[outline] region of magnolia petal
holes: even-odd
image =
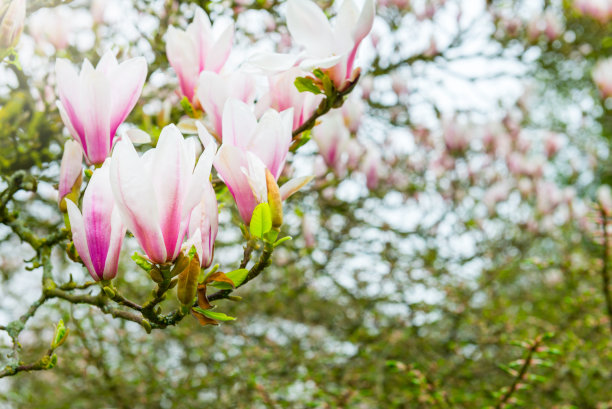
[[[111,185],[116,204],[120,212],[122,219],[128,230],[132,232],[147,255],[152,261],[162,263],[166,261],[166,251],[159,224],[159,213],[154,189],[145,166],[144,158],[139,158],[129,138],[122,138],[116,145],[111,159],[110,172]]]
[[[206,58],[204,69],[210,71],[219,72],[227,60],[230,54],[233,42],[234,34],[234,25],[231,21],[224,29],[210,49]]]
[[[109,86],[109,82],[105,76],[100,72],[92,71],[84,76],[82,86],[80,90],[82,107],[81,118],[83,122],[85,133],[85,138],[87,149],[86,155],[90,163],[97,164],[103,163],[110,151],[111,146],[110,123],[110,109],[111,99]]]
[[[301,61],[299,65],[300,69],[307,71],[311,71],[316,68],[327,69],[332,67],[339,63],[342,59],[342,55],[332,55],[332,56],[320,58],[311,58]]]
[[[223,144],[220,148],[215,159],[214,164],[215,168],[227,186],[236,203],[242,219],[248,225],[250,221],[254,208],[258,204],[253,194],[247,178],[240,168],[247,168],[248,166],[245,152],[235,146]]]
[[[290,180],[284,184],[279,188],[280,193],[283,201],[298,191],[312,180],[315,176],[307,176],[303,177],[298,177]]]
[[[89,252],[93,268],[98,276],[102,276],[104,271],[111,237],[111,216],[115,206],[110,185],[109,172],[109,163],[108,159],[103,166],[95,171],[85,191],[83,199],[83,221],[86,228],[86,234]]]
[[[355,0],[344,0],[337,15],[334,25],[334,31],[336,43],[336,52],[339,54],[343,54],[350,51],[354,45],[353,32],[355,30],[360,11],[354,1]]]
[[[108,280],[114,278],[117,273],[119,259],[122,243],[126,233],[126,228],[122,221],[120,213],[116,205],[111,216],[111,233],[108,251],[104,268],[103,279]]]
[[[200,122],[196,120],[195,125],[197,130],[198,136],[203,146],[207,148],[211,147],[216,153],[217,150],[217,145],[215,141],[213,136],[209,133],[208,129]]]
[[[166,39],[166,52],[169,63],[175,71],[178,77],[182,94],[192,101],[194,97],[194,90],[198,79],[199,69],[198,54],[193,40],[186,32],[169,26]]]
[[[83,125],[80,118],[80,109],[81,105],[79,88],[80,84],[80,78],[73,66],[65,59],[59,58],[56,62],[56,77],[58,93],[61,103],[57,104],[64,123],[68,128],[72,136],[81,142],[85,152],[87,154],[85,139],[85,134]]]
[[[223,130],[222,127],[222,119],[224,106],[226,101],[229,96],[229,84],[227,80],[224,76],[213,72],[203,71],[200,75],[198,82],[196,94],[197,100],[199,101],[211,122],[215,132],[221,139]]]
[[[71,191],[77,179],[82,173],[82,161],[83,153],[80,144],[73,140],[67,140],[64,145],[64,150],[60,167],[60,174],[58,194],[58,202],[61,202],[64,197]]]
[[[372,28],[375,14],[375,5],[374,0],[365,0],[363,5],[355,28],[353,32],[353,38],[355,43],[358,44],[368,35]]]
[[[66,200],[67,209],[72,233],[72,238],[76,249],[81,259],[95,281],[99,281],[100,277],[96,273],[91,261],[88,247],[83,218],[77,206],[70,200]]]
[[[136,128],[130,128],[132,129],[128,129],[125,133],[130,140],[135,144],[144,144],[151,143],[151,136],[146,132],[140,129]]]
[[[113,72],[119,65],[113,52],[109,50],[109,51],[105,52],[96,66],[96,70],[103,72],[106,76],[110,76]]]
[[[146,60],[142,57],[138,57],[123,62],[113,70],[110,80],[112,88],[112,104],[110,116],[111,125],[110,126],[111,138],[114,137],[117,128],[126,118],[136,104],[140,96],[143,87],[147,72],[147,67]]]
[[[169,125],[163,128],[154,153],[152,173],[152,179],[155,184],[155,190],[160,218],[160,224],[168,257],[174,255],[177,241],[182,241],[184,237],[180,237],[181,222],[183,218],[183,201],[189,191],[187,190],[193,168],[195,157],[190,158],[186,148],[183,136],[175,125]]]
[[[299,55],[286,54],[266,52],[256,53],[250,56],[247,60],[247,64],[251,67],[268,74],[285,71],[291,69],[297,62],[300,57]]]
[[[247,156],[248,168],[241,167],[241,170],[247,178],[250,187],[255,198],[258,203],[262,203],[267,201],[267,197],[266,168],[265,164],[254,154],[251,152],[247,152]]]
[[[183,215],[188,215],[201,199],[205,184],[208,183],[212,166],[216,153],[216,144],[209,144],[201,155],[193,172],[193,176],[190,181],[184,204]]]
[[[292,139],[292,126],[293,108],[284,112],[288,113],[290,122],[285,121],[278,112],[274,110],[269,110],[261,117],[254,134],[247,148],[250,151],[256,154],[277,179],[283,169]]]
[[[297,43],[305,47],[309,55],[322,56],[330,55],[333,51],[334,41],[334,36],[329,21],[321,9],[316,4],[309,0],[289,0],[287,3],[286,17],[288,30]]]
[[[192,118],[180,118],[179,123],[178,122],[177,127],[181,133],[186,134],[195,134],[199,131],[197,131],[196,122],[199,122],[199,120]]]
[[[223,142],[242,148],[247,148],[257,127],[257,121],[255,116],[250,107],[245,103],[236,99],[231,99],[226,102],[222,117],[223,129]]]

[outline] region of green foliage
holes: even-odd
[[[249,227],[250,233],[253,237],[261,238],[272,229],[272,221],[270,208],[267,202],[265,202],[257,205],[254,210],[251,219]]]

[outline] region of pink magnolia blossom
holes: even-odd
[[[254,101],[255,95],[255,82],[251,75],[238,71],[225,75],[217,74],[213,72],[203,71],[200,76],[196,96],[207,115],[216,136],[220,142],[223,137],[223,121],[224,109],[227,101],[231,99],[236,99],[244,102],[250,104]]]
[[[134,58],[119,64],[111,52],[106,52],[95,69],[87,59],[84,62],[79,75],[66,59],[58,59],[56,65],[57,82],[59,98],[58,106],[63,121],[73,137],[82,147],[88,164],[101,164],[110,153],[117,128],[126,118],[135,105],[139,97],[145,80],[147,69],[146,61],[141,57]]]
[[[574,0],[574,5],[578,10],[578,11],[584,15],[589,16],[599,21],[604,24],[608,22],[612,17],[612,0]]]
[[[109,160],[107,160],[102,167],[95,171],[85,191],[83,202],[83,212],[81,213],[75,203],[70,200],[66,201],[73,239],[77,252],[95,281],[113,279],[117,272],[119,255],[122,243],[126,230],[114,201],[109,176]]]
[[[279,112],[294,107],[293,126],[293,130],[298,128],[311,117],[323,99],[323,95],[318,95],[308,92],[299,92],[294,84],[296,78],[309,75],[309,73],[296,67],[294,67],[286,71],[273,75],[269,77],[269,92],[257,103],[257,110],[262,112],[271,107]]]
[[[233,23],[227,24],[221,20],[212,25],[208,17],[201,8],[197,8],[193,22],[184,30],[169,27],[166,40],[166,52],[168,60],[178,76],[182,94],[194,103],[194,99],[196,87],[200,73],[206,71],[219,72],[227,60],[231,51],[234,33]]]
[[[360,10],[354,0],[344,0],[332,26],[323,11],[313,2],[309,0],[288,0],[287,5],[287,27],[294,41],[305,49],[301,55],[290,55],[270,53],[262,53],[256,54],[249,59],[250,63],[265,71],[274,72],[284,71],[298,63],[300,68],[307,71],[317,68],[324,69],[332,79],[337,88],[342,88],[345,81],[352,78],[355,59],[360,43],[368,34],[372,27],[375,13],[374,0],[366,0]]]
[[[344,120],[347,127],[351,133],[356,134],[361,124],[364,114],[365,107],[363,101],[359,98],[352,96],[347,98],[341,108]]]
[[[287,7],[287,26],[295,42],[305,48],[307,56],[300,64],[303,69],[321,68],[327,69],[336,86],[340,87],[343,82],[351,77],[357,51],[360,44],[370,31],[373,24],[375,9],[373,0],[366,0],[360,10],[354,0],[344,0],[336,17],[333,28],[323,12],[316,4],[309,0],[289,0]]]
[[[23,30],[26,14],[26,0],[10,0],[4,14],[0,18],[0,47],[7,48],[14,47],[18,43],[20,35]]]
[[[82,174],[82,158],[83,154],[80,146],[75,140],[67,140],[64,146],[64,150],[60,167],[60,175],[58,191],[58,203],[62,211],[66,211],[65,206],[64,198],[70,194]]]
[[[50,44],[57,50],[64,50],[69,46],[70,40],[78,29],[82,27],[84,28],[80,19],[75,18],[77,13],[69,7],[64,6],[40,9],[29,19],[28,30],[39,47]]]
[[[249,225],[253,210],[257,204],[267,200],[267,193],[265,177],[265,168],[269,170],[274,178],[278,179],[283,169],[291,141],[291,135],[293,112],[291,108],[280,113],[271,109],[265,112],[258,122],[248,105],[238,100],[230,100],[225,106],[223,114],[223,143],[220,147],[214,162],[214,166],[224,181],[237,204],[240,214],[245,223]],[[205,146],[209,146],[213,143],[212,138],[203,126],[198,123],[201,140]]]
[[[593,79],[599,89],[601,94],[604,99],[612,96],[612,58],[608,58],[600,61],[597,63],[593,71]]]
[[[340,110],[333,110],[322,118],[320,124],[315,127],[312,131],[312,136],[319,148],[319,153],[323,158],[328,167],[333,169],[336,174],[340,176],[345,172],[348,159],[346,149],[350,139],[350,134],[344,122],[344,119]]]
[[[374,149],[370,149],[364,160],[362,165],[362,169],[366,176],[366,185],[368,189],[373,190],[377,188],[383,171],[381,153]]]
[[[214,253],[214,244],[218,231],[218,205],[215,192],[211,183],[207,181],[204,184],[204,190],[201,202],[192,210],[189,226],[189,241],[188,246],[194,245],[196,249],[202,267],[207,268],[212,264]]]
[[[169,125],[163,129],[156,147],[139,156],[128,137],[122,138],[115,147],[111,161],[110,174],[113,193],[123,220],[151,261],[161,263],[173,261],[178,255],[189,224],[190,215],[202,198],[205,184],[209,177],[215,149],[206,149],[196,164],[195,144],[185,139],[175,125]]]

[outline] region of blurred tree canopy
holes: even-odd
[[[1,408],[188,408],[208,405],[219,408],[612,408],[612,290],[609,258],[612,168],[608,159],[612,140],[612,98],[592,73],[601,62],[612,57],[612,6],[609,1],[379,0],[373,31],[360,50],[361,79],[342,107],[334,110],[350,133],[338,163],[324,162],[316,141],[326,137],[324,116],[311,132],[312,139],[291,157],[292,169],[306,168],[316,176],[311,185],[285,204],[283,233],[293,237],[274,252],[270,268],[237,292],[241,301],[224,300],[223,311],[238,319],[217,326],[200,326],[189,317],[173,327],[148,333],[135,322],[116,319],[91,306],[54,298],[39,309],[20,334],[17,347],[11,341],[11,327],[2,327],[2,360],[19,347],[23,362],[35,362],[47,352],[60,318],[70,331],[51,370],[21,373],[1,379]],[[28,2],[26,25],[14,57],[6,57],[0,67],[0,172],[3,181],[0,196],[0,324],[6,324],[27,313],[40,294],[42,266],[28,262],[35,254],[21,226],[52,241],[46,249],[57,283],[73,281],[87,295],[87,271],[67,257],[68,234],[54,196],[63,144],[68,137],[56,106],[54,67],[56,57],[97,61],[106,49],[116,50],[119,58],[142,55],[148,60],[148,76],[142,96],[127,121],[157,138],[163,125],[179,122],[186,112],[176,96],[177,80],[167,61],[164,39],[169,26],[185,28],[199,5],[212,19],[235,19],[238,51],[246,55],[258,45],[282,52],[290,49],[283,2],[272,0],[207,1],[152,0],[120,1],[32,1]],[[221,225],[214,260],[227,270],[243,253],[237,212],[228,191],[220,191]],[[131,299],[150,293],[154,283],[128,257],[138,248],[133,240],[126,242],[116,285]],[[339,7],[332,1],[316,2],[332,17]],[[604,74],[610,88],[612,71]]]

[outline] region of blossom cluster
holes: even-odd
[[[360,8],[351,0],[344,0],[332,26],[321,9],[309,0],[289,0],[287,7],[287,25],[296,45],[304,49],[300,54],[254,54],[241,68],[233,69],[226,64],[233,50],[234,24],[211,23],[205,12],[197,8],[193,22],[184,30],[170,26],[166,36],[166,56],[179,81],[178,93],[192,112],[190,119],[163,128],[157,139],[138,129],[123,130],[122,124],[137,104],[147,77],[147,62],[142,56],[119,63],[112,52],[105,53],[95,67],[85,59],[79,73],[68,60],[58,59],[56,65],[59,113],[72,139],[66,142],[60,171],[59,206],[67,212],[75,248],[94,280],[108,280],[116,276],[122,243],[127,231],[134,236],[150,261],[157,264],[173,263],[185,249],[195,247],[202,267],[209,267],[213,262],[214,244],[219,228],[217,199],[210,175],[213,167],[232,195],[244,224],[249,226],[256,205],[272,200],[284,200],[305,185],[312,177],[295,178],[278,187],[296,131],[312,117],[324,96],[298,90],[294,84],[297,78],[308,76],[313,68],[323,73],[338,90],[347,89],[359,74],[354,62],[359,45],[373,25],[374,3],[369,0]],[[329,157],[328,146],[335,137],[317,131],[317,140],[325,157]],[[84,159],[86,166],[95,166],[80,201]],[[264,93],[257,94],[254,75],[265,75],[269,86]],[[134,144],[155,145],[140,155]],[[182,135],[197,131],[198,139]]]

